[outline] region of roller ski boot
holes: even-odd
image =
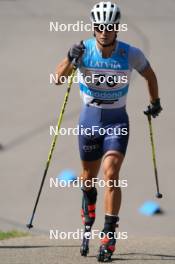
[[[105,219],[104,228],[102,232],[103,236],[102,238],[101,236],[101,244],[98,252],[97,259],[100,262],[107,262],[111,261],[111,258],[115,250],[115,246],[117,237],[117,234],[115,230],[117,226],[118,228],[119,217],[114,215],[105,215]]]
[[[83,236],[83,240],[80,248],[80,252],[81,256],[87,256],[87,255],[89,252],[89,242],[91,234],[91,226],[86,226],[85,229]]]
[[[97,192],[95,187],[94,187],[89,191],[84,191],[83,189],[83,195],[82,206],[81,215],[83,224],[85,228],[84,230],[83,239],[80,249],[80,252],[81,256],[87,256],[87,255],[89,252],[89,243],[91,235],[91,229],[93,224],[95,220],[95,214],[96,200]]]

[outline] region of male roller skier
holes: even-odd
[[[64,76],[68,77],[71,74],[73,66],[72,61],[79,59],[78,71],[80,76],[80,91],[83,102],[83,107],[80,116],[79,125],[83,125],[84,128],[89,128],[95,126],[106,129],[123,128],[127,129],[127,135],[121,135],[111,134],[106,133],[102,135],[98,132],[93,135],[79,135],[79,148],[82,165],[82,170],[81,179],[84,181],[82,207],[82,215],[85,228],[85,235],[90,231],[95,220],[95,207],[97,195],[97,189],[92,185],[87,187],[86,180],[91,180],[97,177],[101,164],[103,169],[104,179],[107,183],[110,180],[115,181],[119,181],[119,172],[125,156],[129,137],[129,125],[128,116],[126,110],[126,99],[128,91],[131,72],[134,69],[144,77],[147,83],[150,100],[150,104],[147,110],[147,114],[156,117],[162,110],[159,97],[157,79],[154,72],[147,59],[141,50],[117,39],[117,29],[120,23],[121,13],[119,8],[116,3],[106,2],[100,2],[95,5],[91,11],[91,19],[94,29],[94,37],[78,44],[74,44],[70,49],[67,56],[57,67],[58,80],[57,84],[61,84],[60,77]],[[109,260],[115,249],[116,239],[115,232],[119,219],[119,211],[121,203],[121,189],[114,184],[111,186],[105,185],[104,202],[105,217],[104,221],[103,234],[98,254],[98,260],[101,261]],[[81,254],[85,256],[87,255],[89,248],[88,244],[89,240],[84,236],[81,248]],[[89,84],[84,78],[88,75],[97,77]],[[119,83],[118,79],[123,76],[127,77],[127,82]],[[117,82],[114,77],[118,76]]]

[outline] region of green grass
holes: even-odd
[[[12,231],[8,231],[6,232],[0,231],[0,240],[8,239],[10,238],[14,238],[26,236],[28,235],[28,233],[15,230],[10,230]]]

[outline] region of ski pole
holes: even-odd
[[[63,117],[68,100],[68,99],[73,81],[77,67],[77,64],[75,60],[73,62],[73,68],[69,81],[66,93],[64,98],[64,102],[63,102],[60,114],[58,120],[57,124],[58,132],[58,133],[56,133],[53,139],[46,164],[43,176],[39,190],[36,200],[31,217],[29,223],[26,225],[29,229],[33,227],[33,221],[35,214],[36,210],[39,200],[44,183],[48,170],[52,156],[54,150],[59,132],[61,125]]]
[[[162,198],[163,196],[159,191],[158,173],[157,169],[156,158],[155,151],[155,147],[153,137],[153,130],[152,126],[151,115],[149,114],[147,114],[148,122],[149,126],[150,138],[152,151],[152,155],[154,170],[155,179],[156,183],[156,187],[157,191],[156,196],[158,198]]]

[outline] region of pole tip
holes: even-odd
[[[34,226],[30,223],[26,225],[28,229],[34,228],[32,227]]]
[[[157,193],[156,196],[156,197],[160,199],[164,196],[160,193]]]

